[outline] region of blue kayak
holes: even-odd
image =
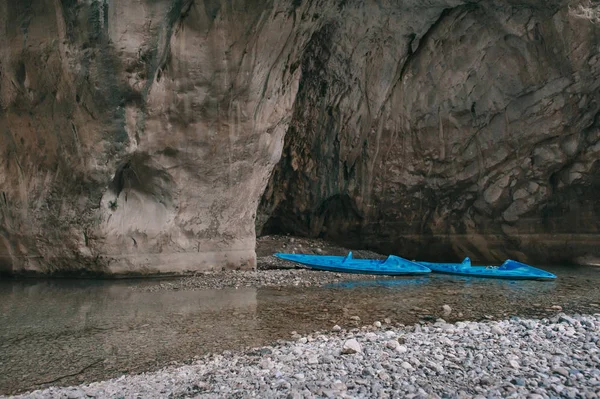
[[[500,266],[472,266],[470,258],[466,257],[462,263],[441,263],[419,262],[418,263],[429,268],[434,272],[478,277],[514,279],[553,280],[557,277],[553,274],[545,271],[513,260],[507,260]]]
[[[300,263],[314,269],[335,272],[367,274],[384,275],[402,275],[431,273],[430,269],[417,263],[392,255],[388,256],[386,260],[360,259],[354,259],[351,252],[346,256],[305,255],[301,254],[275,253],[275,257],[295,262]]]

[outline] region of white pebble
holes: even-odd
[[[360,353],[362,352],[362,348],[361,346],[356,339],[349,339],[343,344],[342,353],[345,354],[349,354]]]

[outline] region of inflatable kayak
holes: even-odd
[[[429,268],[434,272],[461,275],[479,277],[513,279],[522,279],[549,280],[556,279],[555,275],[540,269],[512,260],[507,260],[500,266],[472,266],[470,260],[467,256],[462,263],[441,263],[419,262],[418,263]]]
[[[430,273],[431,270],[425,266],[393,255],[388,256],[386,260],[360,259],[354,259],[351,252],[346,256],[305,255],[301,254],[275,253],[275,257],[299,263],[314,269],[335,272],[367,274],[384,275],[402,275]]]

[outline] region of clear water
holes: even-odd
[[[442,305],[449,304],[454,310],[447,320],[497,318],[514,315],[541,316],[557,313],[550,306],[558,305],[568,312],[600,313],[600,269],[580,267],[548,267],[559,279],[550,282],[479,279],[444,275],[356,281],[309,288],[248,288],[215,290],[146,292],[132,289],[133,286],[156,284],[156,281],[56,280],[0,281],[0,394],[19,392],[49,385],[68,385],[115,377],[125,373],[136,373],[159,368],[175,361],[182,362],[213,351],[235,350],[267,344],[281,338],[288,339],[292,330],[302,333],[331,328],[334,324],[349,327],[389,318],[395,323],[409,324],[442,316]],[[354,323],[349,316],[360,316],[361,323]]]

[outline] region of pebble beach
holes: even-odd
[[[569,315],[561,313],[550,318],[538,319],[512,318],[500,321],[447,323],[442,318],[433,323],[396,327],[388,326],[385,321],[349,330],[334,325],[331,330],[302,336],[293,332],[289,340],[280,340],[274,345],[255,348],[243,352],[227,351],[206,356],[189,365],[168,367],[158,371],[70,387],[53,387],[24,394],[13,398],[209,398],[220,397],[303,398],[501,398],[596,398],[600,396],[600,315]]]

